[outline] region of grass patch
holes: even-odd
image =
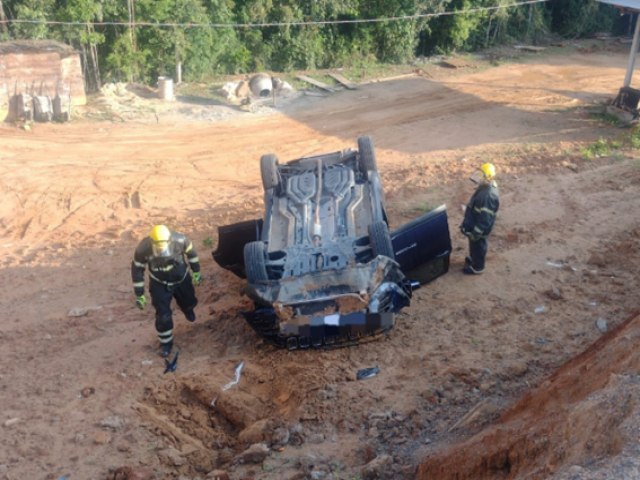
[[[434,209],[435,207],[429,203],[427,202],[421,202],[413,207],[413,212],[417,212],[418,214],[422,214],[430,211]]]
[[[610,155],[612,151],[621,147],[622,143],[618,141],[613,141],[600,137],[597,141],[581,149],[581,153],[582,157],[586,160],[592,160],[592,159]]]
[[[636,149],[640,148],[640,128],[636,125],[631,131],[629,135],[629,143],[632,148]]]
[[[213,240],[210,236],[203,239],[202,243],[204,247],[209,248],[211,248],[213,245]]]
[[[605,112],[599,111],[601,112],[592,112],[591,115],[594,119],[602,123],[612,126],[617,127],[621,127],[626,125],[621,120],[621,119],[614,115]]]

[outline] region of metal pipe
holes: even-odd
[[[320,244],[322,237],[322,232],[320,220],[320,207],[322,188],[323,184],[322,179],[322,160],[318,157],[317,164],[317,174],[318,182],[317,186],[316,199],[315,218],[313,230],[313,238],[316,245]]]
[[[629,57],[627,70],[624,82],[624,87],[628,87],[630,85],[632,77],[639,44],[640,42],[640,19],[637,13],[636,16],[636,22],[633,40],[631,50]]]

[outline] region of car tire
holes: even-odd
[[[265,252],[265,244],[261,241],[253,241],[244,245],[244,263],[246,276],[249,283],[253,283],[267,280],[268,278],[266,269]]]
[[[377,163],[374,150],[373,142],[370,136],[362,136],[358,138],[359,162],[360,170],[365,174],[369,171],[377,171]]]
[[[371,223],[368,229],[370,243],[374,256],[382,255],[395,260],[395,256],[390,233],[387,224],[383,221]]]
[[[269,189],[278,187],[279,183],[280,183],[279,179],[278,168],[277,170],[278,161],[276,155],[272,154],[266,154],[261,157],[260,163],[260,167],[263,186],[265,191],[269,190]]]

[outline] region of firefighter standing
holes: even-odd
[[[465,209],[464,220],[460,227],[461,231],[469,240],[469,255],[465,259],[465,266],[463,270],[465,274],[481,274],[485,267],[485,259],[488,248],[488,237],[493,227],[499,207],[499,194],[497,185],[494,179],[496,173],[495,166],[490,163],[483,163],[479,169],[480,179],[471,178],[479,184]]]
[[[147,265],[149,269],[149,291],[156,314],[155,319],[155,326],[161,346],[161,354],[164,358],[171,353],[173,342],[173,326],[171,302],[174,297],[178,306],[190,323],[196,320],[194,309],[197,304],[194,285],[200,285],[201,277],[199,259],[191,241],[183,234],[170,231],[165,225],[155,225],[149,235],[140,242],[135,251],[131,267],[131,273],[137,307],[142,310],[147,302],[144,292],[144,273]]]

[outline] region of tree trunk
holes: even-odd
[[[92,43],[90,46],[93,66],[95,83],[96,84],[96,88],[98,91],[101,87],[101,76],[99,66],[99,62],[96,44]]]
[[[492,21],[492,17],[493,16],[489,15],[489,20],[486,33],[485,43],[484,47],[487,48],[489,44],[490,36]]]
[[[89,92],[92,91],[92,86],[91,86],[89,66],[86,49],[85,43],[80,42],[81,56],[81,64],[83,72],[83,76],[86,90]]]
[[[1,0],[0,1],[0,22],[4,22],[6,19],[6,17],[4,11],[3,1]],[[0,32],[2,32],[6,31],[7,28],[4,23],[0,23]]]
[[[128,9],[129,25],[129,30],[130,42],[132,51],[136,51],[135,27],[135,0],[127,0]]]

